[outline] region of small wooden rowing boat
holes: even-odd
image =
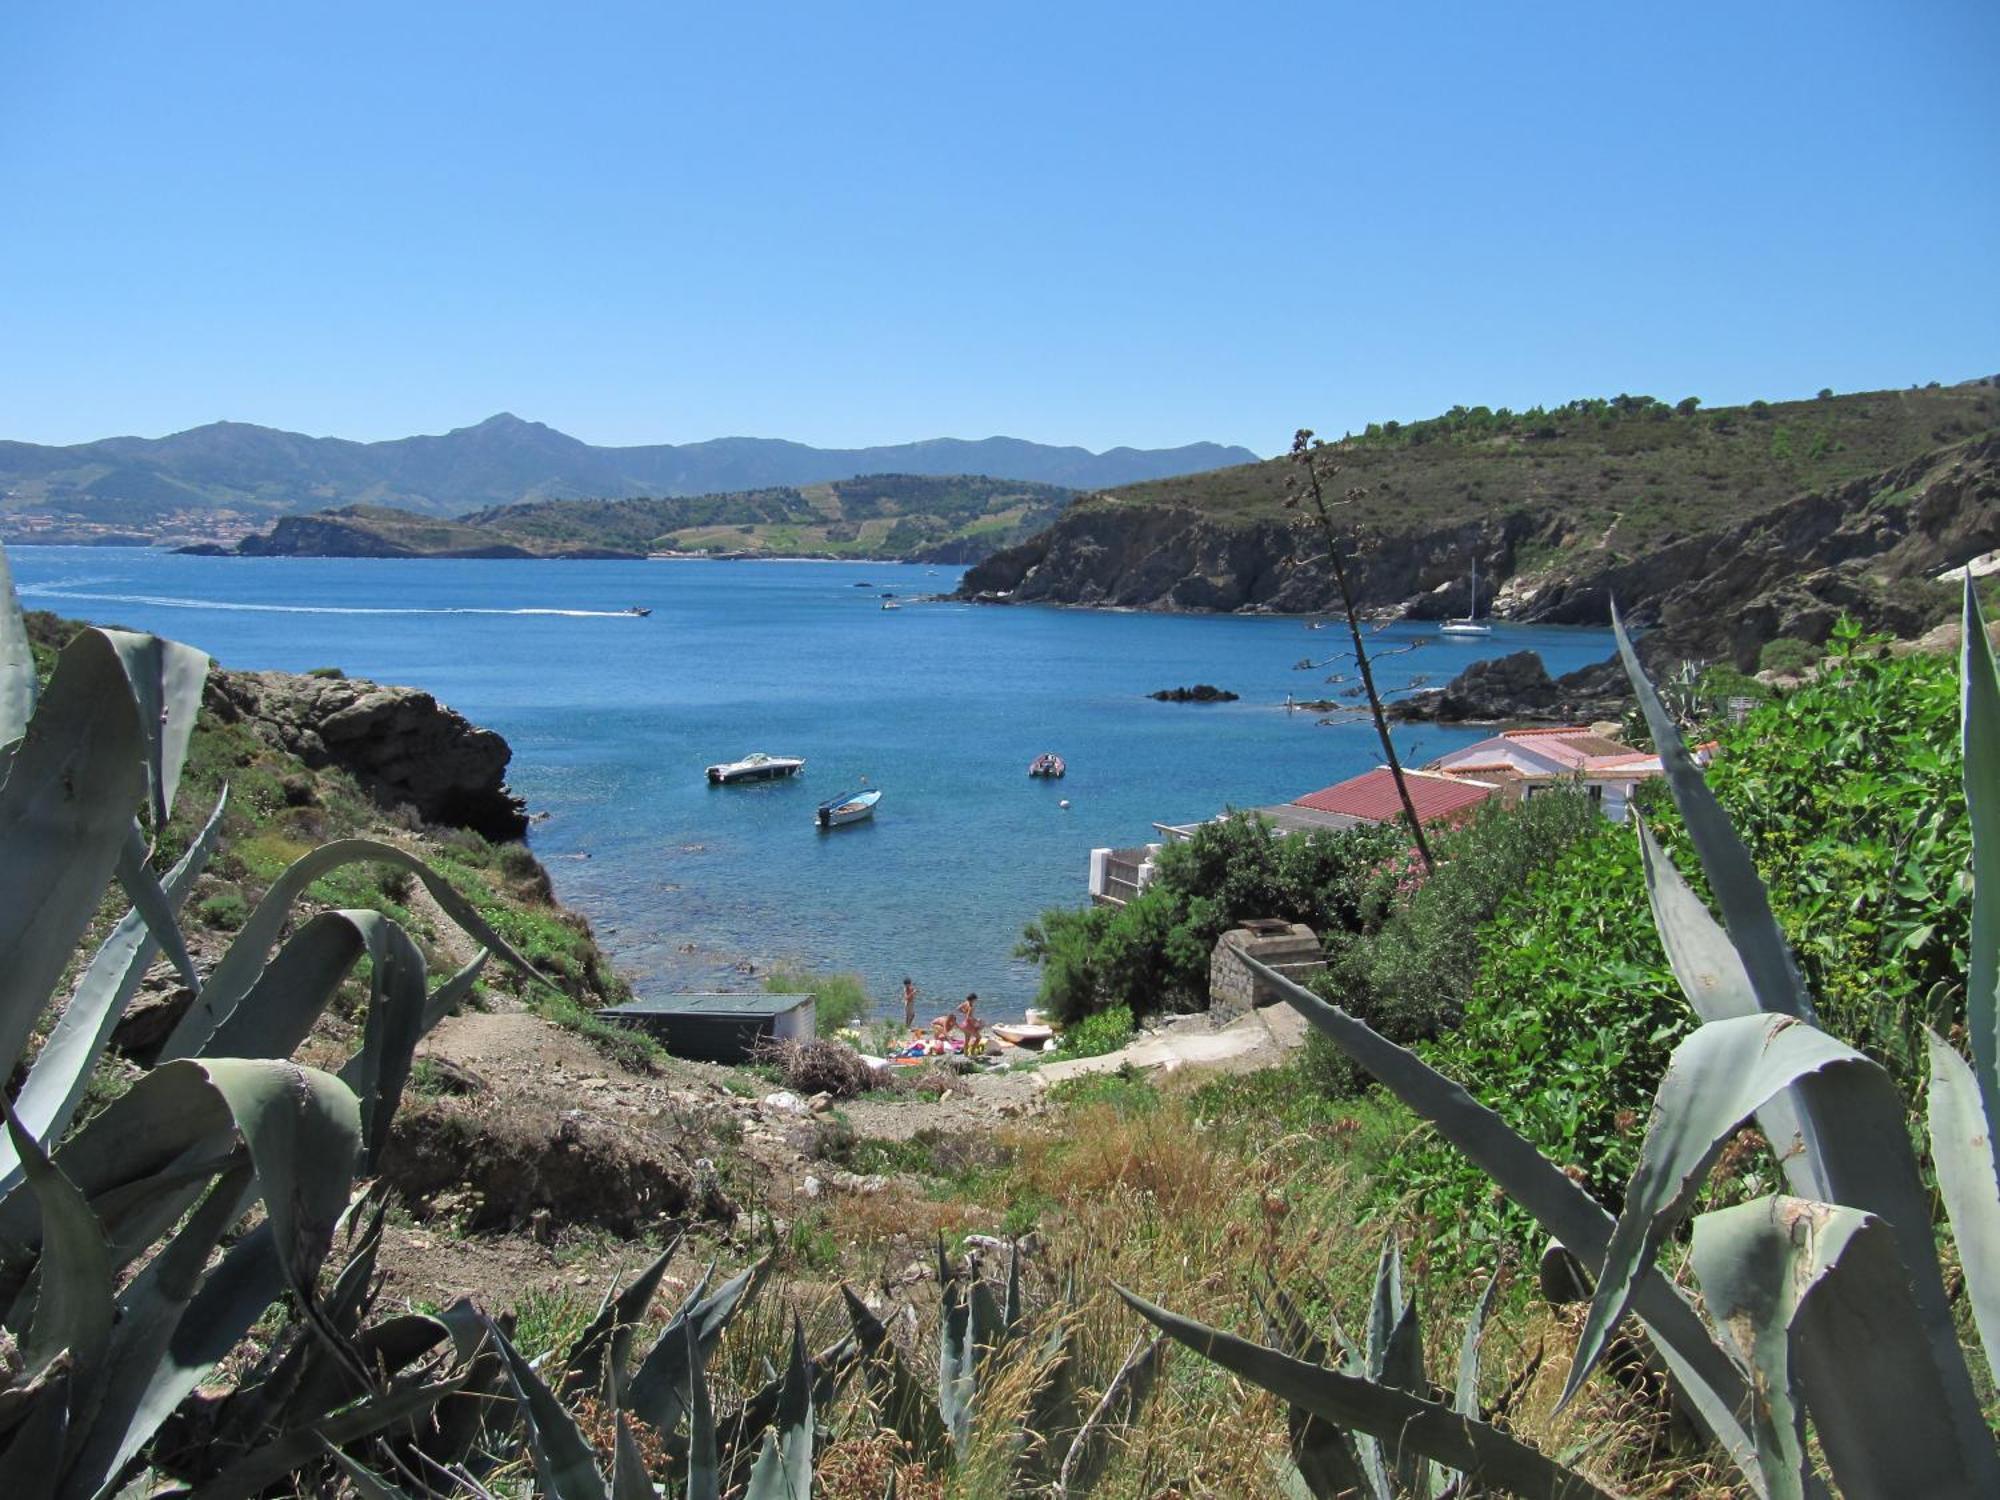
[[[1019,1023],[999,1023],[988,1028],[993,1035],[1012,1045],[1038,1047],[1050,1040],[1054,1034],[1053,1029],[1047,1025]]]
[[[847,825],[871,818],[882,794],[880,790],[870,789],[832,799],[819,805],[815,814],[816,825],[823,829]]]

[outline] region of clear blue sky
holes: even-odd
[[[1726,403],[2000,372],[2000,6],[1986,0],[1909,3],[1199,5],[746,3],[127,3],[15,0],[0,18],[0,436],[61,443],[124,432],[154,435],[222,417],[367,440],[465,425],[504,408],[602,444],[766,434],[831,446],[998,433],[1098,447],[1213,439],[1276,452],[1302,423],[1329,432],[1476,403],[1518,406],[1623,390]]]

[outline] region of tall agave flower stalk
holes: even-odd
[[[1637,661],[1614,614],[1618,646],[1720,914],[1719,922],[1639,824],[1649,898],[1668,962],[1701,1024],[1675,1051],[1658,1089],[1640,1162],[1616,1216],[1467,1092],[1339,1007],[1253,963],[1313,1025],[1460,1148],[1595,1277],[1595,1291],[1563,1397],[1575,1397],[1628,1319],[1636,1322],[1697,1420],[1757,1496],[1780,1500],[1828,1494],[1822,1470],[1847,1497],[2000,1495],[2000,1451],[1979,1407],[1937,1258],[1930,1200],[1909,1142],[1906,1106],[1881,1065],[1824,1032],[1750,859]],[[1975,879],[1967,1008],[1970,1060],[1934,1033],[1929,1040],[1928,1139],[1988,1367],[2000,1362],[2000,925],[2000,681],[1970,581],[1964,599],[1962,733]],[[1357,1465],[1359,1493],[1389,1500],[1385,1468],[1414,1458],[1442,1465],[1468,1484],[1539,1496],[1600,1496],[1605,1490],[1465,1409],[1366,1369],[1334,1370],[1297,1336],[1270,1347],[1214,1329],[1123,1292],[1129,1304],[1177,1340],[1288,1401],[1295,1412],[1379,1444],[1388,1464]],[[1689,1257],[1701,1306],[1657,1268],[1660,1248],[1686,1218],[1729,1137],[1754,1118],[1789,1191],[1694,1217]],[[1309,1494],[1340,1493],[1302,1478]]]

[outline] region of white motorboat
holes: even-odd
[[[1492,625],[1478,621],[1477,567],[1476,556],[1472,559],[1468,616],[1462,619],[1447,620],[1440,625],[1440,633],[1445,635],[1475,637],[1491,636]]]
[[[775,779],[797,775],[806,765],[804,758],[772,755],[756,752],[735,761],[711,765],[706,768],[707,779],[712,783],[724,785],[745,782]]]

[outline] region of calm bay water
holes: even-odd
[[[1345,629],[1305,630],[1297,619],[1171,616],[936,603],[883,612],[877,595],[949,591],[958,571],[896,564],[434,561],[193,558],[133,549],[19,548],[11,556],[24,605],[182,638],[236,668],[341,667],[351,675],[422,687],[513,745],[512,785],[540,818],[530,836],[565,901],[586,914],[641,993],[750,986],[738,963],[858,971],[885,1003],[908,972],[932,998],[978,991],[996,1015],[1016,1011],[1033,996],[1035,969],[1010,956],[1022,925],[1048,906],[1082,903],[1091,847],[1147,842],[1153,825],[1291,799],[1375,765],[1380,749],[1366,720],[1327,727],[1281,706],[1287,694],[1337,696],[1343,690],[1292,664],[1341,650]],[[1430,627],[1390,625],[1370,649],[1426,643],[1377,666],[1388,686],[1424,673],[1440,683],[1471,660],[1533,647],[1556,674],[1610,654],[1606,631],[1502,626],[1482,642],[1441,641]],[[703,766],[759,749],[809,759],[798,780],[724,789],[706,784]],[[865,778],[885,792],[875,821],[823,834],[810,825],[813,806]],[[1414,725],[1399,731],[1399,751],[1419,763],[1479,733]],[[1148,691],[1200,681],[1237,691],[1243,701],[1221,705],[1154,704]],[[1029,780],[1025,767],[1043,749],[1067,758],[1065,781]],[[633,603],[654,609],[646,620],[618,613]]]

